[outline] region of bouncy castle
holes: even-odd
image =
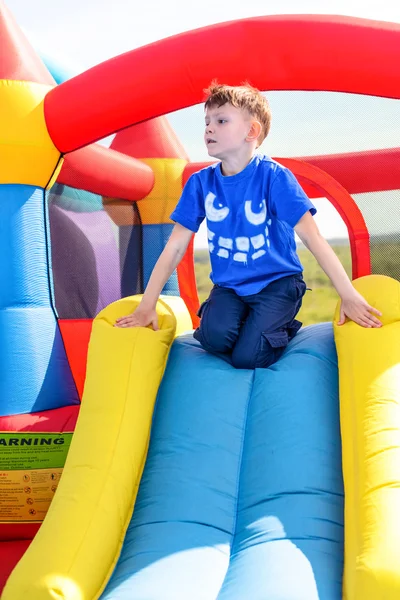
[[[334,321],[305,327],[288,345],[281,359],[269,369],[237,370],[203,351],[190,332],[197,322],[198,299],[193,261],[193,244],[163,291],[158,307],[160,330],[114,328],[115,319],[134,309],[173,227],[169,217],[190,174],[206,165],[191,162],[165,115],[203,102],[203,90],[213,78],[235,86],[246,79],[263,91],[318,91],[387,99],[400,121],[400,25],[338,16],[267,16],[223,23],[177,35],[125,53],[66,80],[36,54],[4,3],[0,3],[0,580],[3,600],[398,600],[400,588],[400,148],[384,142],[363,151],[274,158],[291,169],[310,198],[328,198],[346,224],[350,240],[354,286],[383,313],[381,329],[363,329],[351,321],[339,328]],[[95,142],[115,133],[109,148]]]

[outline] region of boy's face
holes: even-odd
[[[210,156],[223,160],[241,153],[246,146],[248,142],[246,138],[249,134],[253,120],[246,111],[235,107],[228,103],[218,107],[208,107],[205,112],[205,130],[204,139]]]

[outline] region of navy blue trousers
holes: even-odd
[[[194,336],[208,352],[215,354],[239,369],[265,368],[276,362],[291,339],[296,335],[302,324],[294,318],[300,309],[306,286],[300,273],[275,280],[255,295],[239,296],[234,290],[215,285],[212,289],[209,297],[201,306],[198,314],[201,318],[200,327],[194,331]]]

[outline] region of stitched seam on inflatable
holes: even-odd
[[[244,421],[242,433],[240,454],[239,454],[237,483],[236,490],[236,498],[234,516],[234,522],[232,530],[232,543],[231,545],[229,562],[225,577],[222,583],[220,591],[223,589],[228,571],[230,567],[232,556],[232,550],[234,546],[236,534],[238,518],[238,514],[239,496],[241,487],[242,471],[243,459],[248,419],[250,404],[252,398],[254,383],[255,371],[254,369],[252,376],[251,384],[247,400],[247,405],[245,411],[243,422]]]

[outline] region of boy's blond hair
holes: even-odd
[[[258,89],[245,82],[240,86],[232,86],[221,84],[214,80],[207,89],[204,90],[207,96],[205,102],[205,109],[209,108],[218,107],[228,103],[237,108],[244,109],[261,124],[261,132],[258,138],[258,146],[260,146],[269,133],[271,122],[271,111],[268,101]]]

